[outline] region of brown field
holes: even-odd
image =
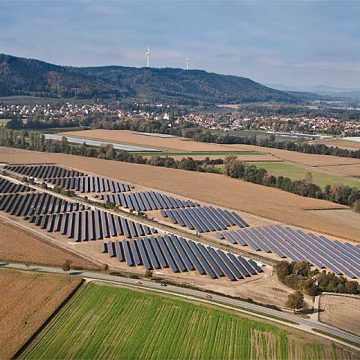
[[[264,155],[236,155],[239,160],[245,162],[271,162],[282,161],[282,160],[275,157],[270,154],[266,154]],[[192,158],[196,160],[202,160],[207,157],[211,159],[219,159],[219,158],[223,159],[228,155],[188,155]],[[177,156],[172,155],[171,157],[180,160],[185,157],[187,157],[183,155]],[[143,156],[146,157],[151,157],[151,155],[146,155],[148,156]]]
[[[339,139],[321,139],[317,140],[313,140],[308,143],[315,144],[324,144],[330,147],[336,147],[344,149],[355,150],[359,150],[360,148],[360,144],[359,142],[343,140]]]
[[[250,145],[242,145],[245,146],[244,150],[257,151],[261,151],[272,155],[280,159],[291,162],[298,163],[304,165],[316,167],[321,166],[344,165],[357,164],[360,168],[360,159],[346,158],[334,156],[325,155],[309,154],[292,151],[287,151],[285,150],[268,148]]]
[[[91,263],[91,262],[76,255],[39,239],[29,233],[25,233],[23,229],[16,228],[16,227],[0,220],[0,260],[10,262],[14,262],[34,264],[56,266],[62,266],[65,260],[71,260],[72,266],[95,270],[98,268]]]
[[[179,137],[164,138],[152,136],[148,136],[135,132],[127,130],[109,130],[98,129],[94,130],[88,130],[68,132],[58,134],[60,135],[80,137],[91,139],[102,140],[114,142],[117,142],[135,145],[141,145],[149,147],[157,148],[161,150],[186,152],[189,151],[230,151],[235,150],[240,151],[245,150],[244,145],[225,145],[197,142],[185,138]]]
[[[350,164],[349,165],[345,165],[325,166],[321,166],[320,168],[336,174],[355,177],[360,177],[360,164]]]
[[[0,271],[0,296],[1,300],[0,305],[0,359],[10,359],[16,352],[37,330],[79,284],[81,280],[72,278],[68,276],[59,275],[37,274],[12,270],[4,269]]]
[[[320,301],[320,307],[323,312],[320,312],[320,319],[321,321],[350,332],[356,334],[360,336],[360,296],[352,295],[332,295],[322,295]]]
[[[94,130],[89,130],[69,132],[63,133],[64,135],[116,142],[126,143],[134,145],[140,145],[158,148],[163,150],[182,151],[256,151],[269,154],[278,159],[294,162],[305,165],[312,166],[320,166],[350,164],[360,164],[360,159],[343,158],[334,156],[306,154],[297,152],[293,152],[279,149],[274,149],[250,145],[234,144],[225,145],[219,144],[197,142],[182,137],[162,138],[142,135],[138,133],[126,130],[107,130],[98,129]]]
[[[216,174],[200,173],[113,161],[98,159],[89,159],[84,157],[61,154],[53,154],[6,148],[0,148],[0,162],[23,163],[52,162],[94,173],[173,193],[197,200],[211,203],[237,210],[246,212],[285,223],[311,229],[323,233],[359,242],[360,236],[360,215],[354,214],[358,221],[352,221],[348,222],[344,216],[329,218],[328,214],[335,209],[347,208],[330,202],[302,197],[276,189],[250,183]],[[330,211],[308,211],[309,209]]]

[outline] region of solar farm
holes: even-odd
[[[360,279],[360,247],[349,242],[344,242],[300,229],[278,224],[262,226],[252,224],[245,214],[173,195],[152,189],[147,189],[128,183],[52,164],[10,164],[4,166],[4,170],[16,179],[8,177],[0,179],[0,211],[11,216],[19,218],[48,235],[52,235],[72,244],[83,244],[80,250],[93,256],[96,247],[96,257],[111,266],[131,269],[164,271],[168,274],[191,274],[215,281],[221,279],[235,281],[256,277],[263,272],[263,266],[272,264],[269,260],[306,261],[320,270],[324,269],[352,279]],[[54,187],[75,191],[75,197],[71,198],[54,192]],[[33,179],[35,186],[20,181],[24,178]],[[112,208],[104,209],[105,204],[112,204]]]

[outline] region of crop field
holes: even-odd
[[[4,269],[0,271],[0,296],[1,300],[0,305],[0,359],[6,359],[11,358],[18,350],[37,330],[79,284],[81,280],[61,275],[57,275],[37,274],[12,270]]]
[[[345,176],[333,175],[320,170],[316,167],[313,168],[305,167],[296,164],[285,162],[258,162],[253,164],[260,168],[265,168],[270,175],[288,177],[293,180],[302,180],[306,178],[307,173],[311,173],[312,177],[312,183],[319,185],[322,189],[327,185],[333,185],[340,184],[360,188],[360,181],[355,180]],[[360,165],[357,166],[360,172]],[[334,167],[328,167],[331,168],[327,171],[332,171],[330,170]]]
[[[352,158],[347,158],[327,155],[309,154],[279,149],[267,148],[258,146],[250,145],[242,145],[244,150],[249,150],[263,152],[270,154],[281,160],[313,167],[331,166],[340,165],[353,165],[357,164],[360,168],[360,159]]]
[[[233,151],[247,151],[246,146],[244,145],[224,145],[198,142],[180,137],[172,137],[168,138],[151,136],[147,136],[141,133],[127,130],[109,130],[97,129],[95,130],[89,130],[60,133],[59,135],[73,136],[81,138],[88,139],[107,141],[150,147],[159,149],[160,151],[173,152],[210,152]],[[256,150],[256,152],[261,152],[261,150]]]
[[[319,168],[333,173],[337,175],[350,176],[360,178],[360,165],[358,164],[346,164],[342,165],[324,166],[322,166]]]
[[[51,322],[23,354],[20,358],[33,359],[116,358],[127,359],[210,359],[298,359],[357,358],[355,353],[345,349],[312,340],[308,341],[290,336],[284,331],[275,326],[240,317],[233,313],[147,293],[121,288],[114,288],[92,284],[88,284],[73,299]]]
[[[360,329],[359,325],[360,321],[360,313],[359,309],[360,305],[360,296],[352,295],[331,294],[321,295],[320,304],[320,309],[323,311],[319,313],[320,317],[320,321],[324,322],[352,333],[356,334],[360,336]],[[346,307],[346,311],[339,311],[339,309],[345,309]]]
[[[55,266],[62,266],[65,260],[69,260],[73,267],[96,270],[98,268],[90,262],[72,253],[66,251],[60,248],[40,240],[36,237],[27,232],[12,225],[0,221],[0,260],[3,261]]]
[[[309,143],[316,144],[322,144],[326,145],[330,147],[335,147],[352,150],[359,150],[360,148],[360,143],[355,141],[346,140],[346,138],[342,139],[321,139],[312,141]]]
[[[0,128],[2,126],[6,126],[6,124],[11,120],[9,119],[0,119]]]
[[[235,155],[239,156],[242,155],[264,155],[266,154],[254,151],[190,151],[188,152],[151,152],[151,155],[147,152],[136,152],[136,154],[141,155],[162,156],[183,156],[187,157],[198,156],[213,156],[220,155],[218,156]]]
[[[55,154],[35,152],[17,149],[0,148],[0,162],[21,163],[47,163],[52,162],[118,180],[138,184],[150,188],[165,191],[192,199],[209,203],[279,221],[291,225],[295,225],[338,237],[356,241],[360,240],[360,215],[354,213],[346,207],[322,200],[306,198],[282,191],[278,189],[270,188],[230,178],[217,174],[209,174],[144,165],[119,162],[92,158],[90,162],[86,157],[63,154]],[[336,209],[345,209],[340,212],[335,212]],[[331,214],[335,215],[329,221]]]
[[[126,143],[134,145],[148,146],[159,149],[161,151],[172,153],[177,152],[193,152],[197,151],[206,152],[218,152],[223,151],[227,152],[236,151],[252,151],[262,153],[270,154],[278,159],[310,166],[320,166],[348,164],[358,164],[360,167],[360,159],[344,158],[333,156],[312,154],[308,154],[278,149],[267,148],[253,145],[233,144],[219,144],[198,142],[180,137],[162,138],[150,136],[145,136],[141,133],[125,130],[109,130],[97,129],[95,130],[90,130],[67,132],[62,135],[80,137],[90,139]]]

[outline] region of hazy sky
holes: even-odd
[[[145,50],[149,44],[152,53],[151,64],[157,67],[184,67],[187,54],[191,60],[190,67],[216,72],[244,76],[263,83],[281,84],[299,86],[326,85],[347,88],[360,88],[360,1],[268,1],[247,1],[181,0],[145,1],[129,0],[120,1],[0,0],[0,52],[19,56],[35,58],[58,64],[83,66],[96,65],[108,65],[145,66]]]

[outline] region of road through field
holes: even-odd
[[[141,285],[138,280],[99,273],[87,272],[74,272],[74,276],[80,276],[86,279],[106,281],[117,284],[122,284],[137,287],[146,290],[150,290],[166,294],[174,295],[198,302],[220,306],[260,318],[265,319],[314,334],[343,344],[357,350],[360,350],[360,337],[343,331],[332,326],[286,313],[224,296],[216,295],[212,295],[211,301],[207,299],[207,292],[169,285],[165,288],[159,283],[147,280],[141,280]],[[65,273],[61,268],[39,266],[26,268],[26,265],[10,263],[1,265],[7,268],[11,268],[52,273]],[[330,336],[315,332],[313,329],[332,335]],[[352,343],[355,345],[350,345],[338,339],[341,339]]]
[[[297,226],[313,230],[338,237],[355,241],[360,241],[360,214],[354,215],[359,221],[354,221],[353,216],[348,221],[343,212],[352,212],[347,207],[326,201],[302,197],[276,189],[246,182],[221,175],[188,171],[99,159],[63,154],[45,153],[2,147],[0,151],[0,162],[19,163],[57,163],[72,168],[80,169],[84,171],[176,194],[196,200],[221,206]],[[335,215],[330,220],[327,216],[330,212]],[[343,216],[336,216],[336,211],[341,211]]]

